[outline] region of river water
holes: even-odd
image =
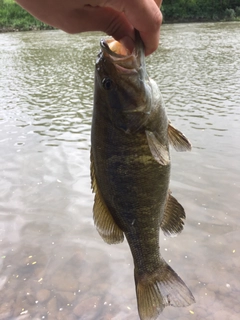
[[[0,34],[0,267],[0,319],[97,320],[138,320],[133,274],[132,258],[127,243],[109,246],[103,242],[94,227],[92,217],[93,196],[90,189],[89,162],[90,134],[93,94],[94,65],[102,34],[96,33],[71,36],[59,31]],[[231,320],[240,319],[240,286],[239,267],[240,220],[239,215],[240,181],[240,23],[227,23],[181,24],[163,25],[160,49],[147,59],[147,68],[150,75],[160,86],[171,122],[189,138],[193,146],[191,153],[178,153],[172,150],[171,191],[184,207],[187,215],[184,231],[176,238],[161,237],[160,245],[162,254],[175,271],[184,279],[196,298],[196,304],[186,308],[167,307],[159,318],[165,320],[182,319]]]

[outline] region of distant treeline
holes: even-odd
[[[199,21],[208,21],[231,20],[240,20],[240,0],[163,0],[162,10],[164,18],[164,22],[176,22]],[[0,31],[34,30],[45,29],[51,29],[53,28],[36,19],[14,2],[14,0],[0,0]]]
[[[231,20],[240,20],[240,0],[163,0],[162,9],[163,14],[165,22],[170,21],[208,21]]]

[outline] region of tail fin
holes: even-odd
[[[187,287],[183,281],[167,263],[162,259],[161,267],[155,271],[152,275],[148,275],[139,276],[135,268],[135,280],[138,309],[139,315],[141,320],[155,320],[162,311],[163,311],[164,307],[169,305],[177,307],[184,307],[196,302],[191,292]]]

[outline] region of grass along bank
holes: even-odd
[[[32,16],[12,0],[0,0],[0,32],[17,31],[40,30],[52,29],[54,28],[38,20]]]
[[[161,8],[165,22],[190,22],[213,21],[236,21],[240,20],[240,4],[239,0],[176,0],[164,0]]]

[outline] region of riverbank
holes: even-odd
[[[31,15],[12,0],[0,0],[0,32],[9,32],[20,31],[43,30],[52,29],[54,28],[38,20]]]
[[[229,21],[240,21],[240,7],[238,6],[231,8],[221,9],[221,11],[217,11],[207,10],[203,12],[199,9],[190,7],[185,6],[184,10],[176,5],[172,6],[168,4],[163,4],[162,9],[164,19],[163,23],[177,23],[200,22],[206,22]],[[38,20],[32,16],[12,0],[0,0],[0,33],[5,32],[27,31],[38,30],[50,30],[54,28]]]
[[[25,22],[22,26],[21,23],[15,24],[12,26],[1,26],[0,24],[0,33],[14,32],[25,31],[29,31],[48,30],[54,30],[55,28],[39,21],[38,22],[40,23],[25,24]],[[166,20],[162,23],[164,24],[183,23],[196,23],[215,22],[219,22],[236,21],[240,21],[240,18],[232,19],[231,20],[227,19],[220,20],[206,19],[195,19],[191,18],[193,19],[170,19],[166,21]]]
[[[35,25],[28,25],[30,26],[20,27],[0,27],[0,33],[14,32],[25,31],[29,31],[46,30],[52,30],[56,29],[52,27],[47,25],[41,26],[40,27]]]
[[[56,29],[48,25],[44,24],[43,26],[33,25],[29,25],[17,27],[12,26],[6,27],[0,27],[0,33],[14,32],[25,31],[29,31],[46,30],[52,30]]]

